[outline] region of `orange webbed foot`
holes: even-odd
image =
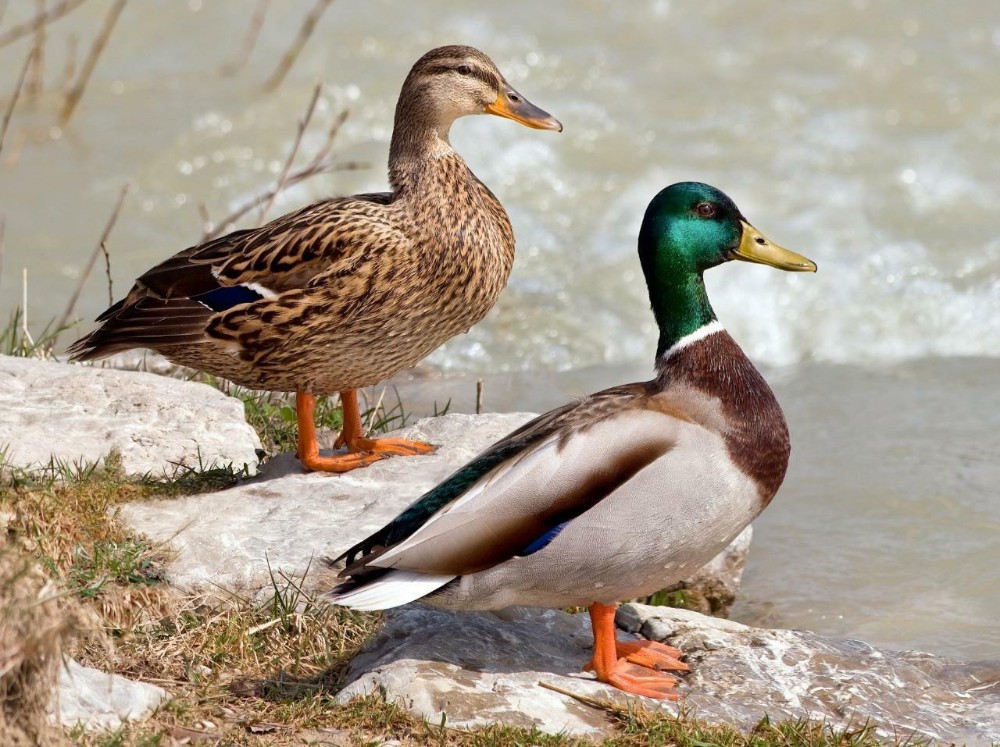
[[[667,674],[630,663],[622,658],[607,675],[606,682],[627,693],[652,698],[676,701],[680,697],[676,689],[677,679]]]
[[[437,446],[422,442],[397,438],[377,439],[371,439],[359,437],[348,439],[342,433],[335,443],[336,449],[346,445],[351,452],[368,452],[381,455],[412,456],[430,453],[436,450]]]
[[[384,455],[375,453],[351,453],[329,456],[321,456],[317,452],[304,455],[299,454],[300,461],[305,468],[312,471],[319,471],[335,473],[342,473],[368,466],[377,461],[384,459]]]
[[[675,688],[679,680],[661,670],[689,671],[689,667],[678,659],[682,654],[678,649],[652,641],[620,641],[616,639],[615,620],[615,605],[608,605],[594,602],[589,609],[594,636],[594,655],[587,667],[595,672],[597,679],[630,694],[661,699],[676,700],[680,697]]]
[[[330,456],[320,456],[314,419],[315,397],[307,391],[296,392],[296,409],[299,432],[297,454],[303,466],[308,470],[341,473],[364,467],[390,456],[410,456],[429,453],[437,449],[434,445],[403,439],[367,439],[363,435],[356,392],[349,390],[341,393],[344,423],[342,431],[335,443],[335,448],[348,447],[349,453]]]
[[[431,444],[398,438],[372,439],[364,437],[357,394],[353,389],[341,393],[341,400],[343,411],[343,428],[335,443],[335,448],[347,447],[350,452],[364,452],[388,456],[413,456],[433,452],[437,447]]]
[[[616,645],[617,656],[642,667],[660,671],[690,671],[690,667],[678,658],[684,654],[678,649],[658,642],[646,640],[630,641],[623,641],[617,640]]]

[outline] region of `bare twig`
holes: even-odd
[[[108,283],[108,305],[110,306],[114,304],[113,281],[111,273],[110,255],[106,246],[106,242],[101,241],[100,247],[105,257],[105,263],[106,275]]]
[[[34,45],[33,45],[22,67],[14,90],[12,94],[0,126],[0,152],[2,152],[4,140],[17,102],[24,85],[25,78],[32,59],[37,51]]]
[[[482,414],[483,406],[484,382],[484,378],[478,378],[476,382],[476,414],[478,415]]]
[[[316,175],[336,170],[348,171],[368,168],[368,164],[354,161],[340,162],[333,162],[330,157],[336,137],[350,113],[345,110],[339,114],[328,132],[326,141],[307,165],[289,173],[282,183],[250,199],[212,227],[207,224],[203,230],[202,241],[207,241],[220,235],[242,217],[261,205],[272,203],[277,195],[284,190]],[[207,211],[203,211],[203,219],[207,217]]]
[[[67,39],[66,60],[63,72],[62,81],[60,88],[64,95],[68,95],[68,93],[71,89],[76,73],[76,68],[78,45],[79,40],[77,34],[70,34]]]
[[[5,238],[6,220],[5,216],[0,216],[0,282],[2,282],[5,251]]]
[[[240,49],[234,59],[222,66],[222,74],[227,75],[233,75],[247,63],[259,36],[261,30],[264,23],[270,0],[259,0],[252,16],[242,43]]]
[[[36,52],[29,67],[29,72],[25,86],[25,94],[30,103],[34,103],[41,94],[44,86],[44,54],[47,37],[47,28],[45,24],[41,24],[36,28],[35,33],[34,45]],[[38,8],[38,15],[44,15],[46,10],[46,0],[35,0]]]
[[[25,266],[22,270],[22,317],[21,315],[23,337],[28,341],[29,347],[34,347],[34,341],[29,331],[28,324],[28,270]]]
[[[202,220],[202,232],[203,236],[213,230],[213,224],[211,220],[210,215],[206,206],[203,202],[199,202],[197,209]]]
[[[285,163],[278,179],[276,187],[271,197],[262,207],[260,215],[260,222],[263,223],[277,196],[285,187],[292,165],[300,147],[305,132],[313,116],[315,109],[323,88],[323,82],[318,82],[315,87],[304,117],[300,120],[291,151]]]
[[[539,686],[572,698],[580,702],[590,706],[614,713],[620,713],[626,709],[622,706],[617,704],[609,700],[599,699],[576,693],[544,681],[538,681]]]
[[[365,434],[371,431],[376,416],[383,405],[384,399],[386,393],[386,389],[384,386],[379,394],[379,397],[375,406],[368,410],[369,414],[368,421],[365,426],[364,430]],[[366,395],[366,408],[368,403]]]
[[[328,161],[324,161],[317,166],[311,164],[290,174],[284,186],[285,189],[314,176],[336,170],[349,171],[370,168],[368,163],[351,161],[335,163]],[[205,233],[202,237],[203,242],[217,237],[245,215],[266,202],[277,192],[276,188],[272,188],[250,199],[219,222],[212,230]]]
[[[67,306],[55,327],[56,335],[65,327],[74,309],[85,283],[89,277],[99,253],[103,251],[107,259],[106,243],[122,209],[124,201],[131,186],[127,182],[122,189],[114,209],[104,229],[96,247],[93,251],[84,270],[79,279]],[[50,346],[54,346],[57,337],[53,337]],[[110,264],[108,264],[109,280],[110,286]]]
[[[309,166],[319,166],[332,150],[335,141],[343,125],[346,121],[349,115],[349,110],[342,110],[338,115],[328,131],[326,139],[323,146],[319,149]]]
[[[281,618],[274,618],[267,622],[248,629],[245,633],[246,637],[250,637],[257,633],[261,632],[275,626],[281,622]]]
[[[66,15],[83,4],[87,0],[64,0],[61,3],[42,14],[37,15],[25,22],[15,26],[0,34],[0,47],[5,46],[23,37],[34,33],[38,27],[46,25]]]
[[[119,17],[126,4],[127,0],[115,0],[106,15],[102,26],[82,67],[79,77],[67,94],[59,119],[60,126],[65,126],[71,117],[84,92],[98,60],[105,47]]]
[[[265,85],[266,90],[272,91],[278,88],[301,52],[314,30],[322,15],[332,2],[332,0],[318,0],[304,20],[297,36],[290,48],[286,51],[274,72]]]

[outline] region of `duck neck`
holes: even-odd
[[[657,352],[658,359],[669,353],[685,340],[704,330],[706,335],[720,325],[709,302],[702,274],[694,271],[679,271],[675,268],[666,267],[657,272],[655,278],[646,277],[649,285],[652,310],[659,329]]]
[[[420,96],[418,91],[414,95],[402,96],[397,104],[394,125],[389,154],[389,180],[394,191],[404,190],[408,182],[407,175],[415,171],[416,165],[425,164],[435,158],[456,154],[449,142],[449,133],[453,119],[442,118],[438,109]]]

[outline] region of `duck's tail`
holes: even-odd
[[[359,581],[351,580],[337,586],[329,593],[333,603],[361,610],[380,610],[399,606],[419,599],[431,593],[457,577],[453,575],[429,574],[399,570],[391,570],[373,578]]]

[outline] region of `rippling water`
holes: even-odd
[[[134,188],[109,243],[117,294],[142,270],[200,237],[199,203],[217,220],[275,178],[317,78],[329,83],[307,151],[342,107],[351,111],[337,154],[372,167],[321,178],[287,191],[275,209],[280,212],[329,194],[382,189],[394,99],[409,65],[432,45],[461,42],[487,50],[522,93],[563,120],[564,134],[539,133],[490,117],[463,119],[453,129],[453,143],[509,209],[520,243],[509,289],[486,321],[431,356],[433,368],[458,375],[524,371],[548,404],[566,398],[578,376],[548,377],[540,372],[648,362],[655,336],[635,253],[635,234],[648,198],[671,181],[697,179],[723,187],[764,234],[818,262],[821,272],[805,277],[747,265],[720,267],[707,278],[718,314],[755,360],[786,370],[790,385],[781,392],[796,427],[796,461],[782,497],[764,519],[748,582],[748,615],[761,613],[764,598],[780,623],[971,655],[1000,655],[992,620],[1000,617],[997,536],[1000,505],[996,480],[968,480],[964,445],[975,444],[980,463],[995,461],[1000,448],[995,421],[1000,352],[1000,185],[997,173],[1000,116],[1000,8],[994,3],[878,2],[773,4],[763,0],[629,3],[556,1],[492,3],[334,3],[284,85],[272,95],[260,88],[297,29],[304,7],[273,6],[249,65],[230,78],[217,71],[238,49],[251,4],[241,0],[133,3],[127,8],[70,126],[53,129],[68,34],[90,43],[105,7],[92,2],[50,28],[45,93],[18,108],[0,160],[0,211],[7,223],[0,306],[5,313],[21,299],[21,267],[28,268],[30,318],[45,321],[61,311],[126,179]],[[794,575],[779,552],[784,538],[832,537],[855,563],[835,574],[796,560]],[[933,583],[917,596],[896,596],[902,578],[917,579],[961,556],[945,589]],[[28,47],[26,42],[0,49],[0,93],[10,91]],[[107,292],[98,269],[77,309],[85,319],[104,309]],[[880,458],[850,471],[836,466],[862,438]],[[874,390],[900,414],[872,422],[854,411],[870,405]],[[905,621],[928,620],[952,627],[937,644]],[[31,11],[34,3],[11,3],[0,31]],[[899,465],[935,465],[915,484]],[[857,398],[834,407],[822,392],[856,392]],[[936,362],[959,357],[962,367],[926,373]],[[878,547],[888,560],[865,566],[865,551]],[[857,366],[881,372],[872,384]]]

